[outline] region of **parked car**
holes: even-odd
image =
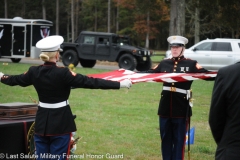
[[[123,68],[129,70],[133,70],[135,69],[139,71],[149,70],[152,66],[152,62],[150,56],[154,53],[147,49],[139,47],[133,46],[131,45],[129,36],[124,36],[118,35],[114,33],[98,32],[82,31],[74,43],[64,42],[61,46],[63,50],[61,54],[62,61],[65,66],[72,64],[76,67],[80,61],[81,66],[91,68],[96,64],[96,60],[108,61],[113,62],[118,62],[119,68]]]
[[[222,67],[233,64],[239,61],[240,61],[240,39],[231,39],[217,38],[215,39],[208,39],[201,41],[198,43],[187,49],[185,49],[184,56],[187,58],[194,59],[192,60],[197,60],[200,65],[205,68],[209,70],[217,70]],[[170,58],[171,56],[170,50],[169,49],[166,53],[166,58]]]

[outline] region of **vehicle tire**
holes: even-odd
[[[147,60],[142,62],[137,63],[136,70],[141,71],[146,71],[150,69],[151,69],[152,65],[152,61],[150,57],[147,57]]]
[[[82,59],[80,58],[79,60],[82,67],[89,68],[91,68],[95,66],[96,62],[96,60],[92,60]]]
[[[136,68],[137,62],[136,58],[133,56],[129,54],[123,54],[119,59],[118,64],[120,69],[121,68],[128,70],[134,70]]]
[[[11,61],[14,63],[19,63],[21,60],[21,58],[11,58]]]
[[[76,51],[72,50],[67,50],[63,53],[62,60],[62,61],[65,66],[70,66],[68,65],[72,64],[76,67],[78,65],[79,61]]]

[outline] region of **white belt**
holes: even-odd
[[[62,102],[56,103],[50,104],[52,103],[47,103],[39,102],[39,106],[45,108],[60,108],[65,106],[69,104],[68,100]]]
[[[173,92],[177,92],[185,94],[187,94],[187,91],[189,90],[179,89],[181,88],[171,87],[163,86],[163,90],[172,91]]]
[[[174,92],[177,92],[182,93],[187,95],[187,100],[189,100],[189,104],[192,108],[193,104],[193,103],[191,99],[192,99],[191,95],[191,91],[190,90],[186,90],[174,87],[171,87],[163,86],[163,90]]]

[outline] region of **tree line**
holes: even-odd
[[[156,50],[167,49],[168,45],[166,40],[169,35],[181,35],[187,37],[190,43],[186,46],[190,46],[206,38],[239,38],[240,26],[239,27],[240,7],[240,1],[238,0],[180,0],[50,0],[52,1],[42,0],[35,1],[29,0],[0,0],[1,4],[5,4],[0,6],[0,18],[8,18],[21,17],[25,19],[44,19],[52,21],[54,25],[53,33],[61,35],[65,38],[65,41],[71,41],[77,38],[80,32],[84,30],[90,31],[109,32],[130,36],[134,45],[148,48]]]

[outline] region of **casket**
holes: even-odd
[[[32,103],[14,102],[10,103],[0,103],[0,120],[13,120],[20,119],[31,118],[35,118],[36,113],[38,108],[38,104]]]
[[[35,120],[35,118],[38,106],[37,104],[33,103],[11,102],[13,103],[0,103],[0,143],[1,141],[0,149],[0,153],[5,156],[10,155],[20,156],[20,154],[27,154],[29,151],[27,138],[28,132],[31,126]]]
[[[27,137],[29,130],[31,126],[35,120],[35,118],[25,118],[27,119],[22,118],[24,119],[12,120],[0,120],[0,152],[1,154],[6,156],[6,154],[11,155],[16,155],[20,156],[20,154],[26,154],[29,152],[28,145]],[[10,159],[12,158],[7,158]],[[21,159],[23,158],[18,158]]]

